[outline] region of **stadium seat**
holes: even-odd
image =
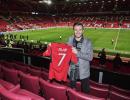
[[[27,73],[27,66],[20,65],[16,64],[13,64],[13,65],[16,70],[23,71],[21,72]]]
[[[31,68],[28,67],[28,69],[27,67],[28,71],[31,75],[40,77],[41,76],[41,72],[42,71]]]
[[[96,87],[104,89],[109,89],[109,85],[107,84],[103,84],[90,80],[89,81],[90,85]]]
[[[3,79],[6,81],[13,83],[15,85],[19,83],[18,72],[17,70],[11,69],[4,67],[2,67],[3,75]]]
[[[109,89],[109,85],[107,84],[102,84],[95,82],[91,80],[89,80],[90,86],[96,87],[102,89]],[[81,91],[81,82],[79,81],[80,82],[76,82],[76,87],[78,91]]]
[[[89,94],[99,97],[103,98],[107,98],[109,93],[109,85],[100,84],[90,80],[90,90]],[[81,84],[82,83],[78,82],[76,84],[76,89],[79,91],[81,91]]]
[[[10,91],[5,89],[1,84],[0,87],[0,99],[3,100],[32,100],[30,97],[16,94]]]
[[[2,66],[0,64],[0,79],[4,78],[3,77]]]
[[[130,96],[123,95],[119,93],[112,91],[110,91],[109,95],[109,99],[112,100],[130,100]]]
[[[41,78],[45,79],[43,80],[48,80],[49,74],[47,72],[43,71],[41,73]]]
[[[11,92],[11,94],[13,94],[14,97],[11,96],[11,98],[13,98],[13,99],[2,99],[2,100],[26,100],[26,98],[31,98],[31,100],[45,100],[43,97],[37,95],[24,89],[20,89],[20,85],[15,86],[15,87],[9,90],[9,94]],[[53,98],[50,99],[51,100],[51,99],[54,100]],[[20,97],[19,99],[18,97]],[[14,97],[16,97],[14,98]],[[7,96],[6,96],[7,97]],[[10,97],[10,96],[9,97]],[[17,98],[17,99],[16,99]],[[28,99],[27,100],[28,100]],[[30,99],[29,99],[30,100]]]
[[[46,100],[44,98],[40,96],[29,91],[25,89],[20,89],[17,91],[13,91],[13,93],[15,93],[19,95],[22,95],[27,96],[32,98],[32,100]]]
[[[18,65],[20,65],[24,66],[25,64],[23,62],[17,61],[11,61],[14,63]]]
[[[38,95],[39,95],[40,88],[39,83],[39,78],[35,76],[30,76],[32,75],[25,74],[22,72],[20,72],[20,84],[22,89],[25,89]]]
[[[10,89],[14,88],[14,85],[12,83],[5,81],[1,79],[0,80],[0,84],[5,87],[5,88],[9,90]]]
[[[123,95],[130,96],[130,91],[116,87],[116,86],[111,85],[110,90],[111,91],[113,91],[119,93]]]
[[[70,100],[106,100],[104,98],[100,98],[90,95],[79,92],[72,89],[68,89],[67,92],[69,99]]]
[[[40,79],[40,85],[42,93],[44,93],[45,98],[48,100],[51,98],[54,98],[56,100],[67,100],[67,94],[66,96],[67,88],[68,87],[60,85],[56,84],[58,85],[50,83],[42,79]]]
[[[12,69],[13,69],[13,64],[9,62],[3,60],[2,62],[1,60],[1,64],[4,68],[5,67]]]
[[[110,90],[101,88],[90,86],[90,93],[89,94],[102,98],[106,98],[105,99],[107,98],[109,94],[109,91]]]
[[[41,68],[36,66],[29,65],[30,68],[41,71]]]
[[[49,70],[43,67],[42,70],[42,71],[46,71],[45,72],[49,73]]]

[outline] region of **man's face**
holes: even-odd
[[[84,31],[82,26],[81,25],[78,25],[74,26],[74,34],[76,38],[78,38],[82,37],[83,31]]]

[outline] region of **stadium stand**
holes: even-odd
[[[121,16],[115,16],[111,15],[113,16],[97,16],[99,17],[93,16],[78,16],[80,17],[75,16],[57,17],[56,18],[52,16],[50,18],[50,16],[38,17],[37,18],[29,17],[29,18],[25,16],[24,17],[20,16],[22,17],[19,16],[15,22],[13,22],[10,24],[6,21],[0,20],[1,24],[0,27],[1,31],[3,30],[4,32],[7,31],[25,30],[28,29],[37,29],[50,27],[63,26],[72,26],[74,22],[79,21],[84,22],[85,27],[103,28],[120,28],[120,27],[124,28],[128,28],[130,27],[129,22],[130,24],[130,20],[128,16],[125,17],[125,18]],[[9,16],[12,17],[14,16]]]

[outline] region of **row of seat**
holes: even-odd
[[[92,95],[102,98],[103,98],[107,99],[108,97],[112,99],[110,100],[115,100],[115,98],[119,98],[117,99],[121,100],[119,99],[124,100],[128,100],[126,99],[130,100],[129,99],[130,92],[128,91],[124,91],[126,90],[119,89],[113,86],[106,85],[97,83],[92,81],[90,81],[91,89],[90,93],[88,94]],[[32,74],[30,75],[34,75],[38,76],[42,75],[42,78],[46,80],[49,79],[47,77],[49,76],[47,75],[38,74],[41,73],[41,69],[36,67],[30,68],[32,67],[28,67],[28,72]],[[77,87],[78,91],[82,90],[80,89],[81,85],[80,87],[81,83],[79,82],[77,82]],[[18,64],[21,65],[23,64]]]
[[[21,71],[24,73],[28,73],[34,76],[42,77],[43,79],[48,80],[48,73],[49,71],[47,69],[43,68],[38,68],[40,67],[26,65],[18,62],[17,63],[11,62],[12,63],[7,62],[9,63],[5,62],[2,61],[1,65],[5,66],[10,69],[13,69]]]
[[[121,97],[124,96],[125,97],[126,96],[130,96],[130,91],[129,91],[115,87],[116,86],[105,84],[100,84],[91,80],[90,81],[90,85],[91,85],[90,89],[91,87],[90,92],[89,94],[99,97],[104,98],[108,98],[110,96],[115,95],[115,98],[117,95],[117,98],[121,96]],[[31,75],[40,76],[39,73],[40,73],[39,70],[42,70],[37,67],[33,67],[29,69],[29,73],[31,73]],[[77,82],[77,90],[80,91],[81,91],[81,83],[79,82]],[[42,78],[47,80],[47,78],[48,80],[47,75],[42,75]],[[43,77],[44,76],[46,77]]]
[[[104,68],[109,71],[112,71],[120,73],[127,74],[129,75],[130,73],[130,65],[127,63],[122,63],[122,64],[119,68],[115,69],[113,67],[113,61],[111,60],[107,60],[105,64]],[[100,62],[98,58],[94,58],[91,63],[91,67],[98,68],[102,68],[104,67],[100,66],[99,62]]]
[[[99,98],[94,96],[83,94],[79,95],[78,97],[74,96],[76,91],[74,93],[74,90],[68,88],[68,87],[55,83],[49,83],[49,82],[44,80],[41,78],[34,76],[32,76],[28,74],[23,73],[23,72],[12,69],[7,69],[9,68],[2,67],[2,70],[4,74],[3,78],[4,80],[1,80],[0,84],[6,88],[4,89],[5,88],[0,89],[1,90],[0,93],[1,97],[5,96],[9,96],[4,94],[7,94],[5,93],[13,94],[11,97],[15,94],[17,94],[17,96],[22,95],[25,99],[26,95],[27,97],[28,98],[24,100],[30,100],[28,97],[32,97],[35,100],[44,100],[45,97],[48,100],[52,99],[57,100],[69,100],[67,99],[70,98],[74,98],[76,99],[69,99],[70,100],[75,100],[77,99],[75,98],[80,98],[76,100],[81,100],[83,99],[81,98],[85,98],[82,100],[105,100],[103,98]],[[20,84],[20,86],[18,85],[15,86],[17,87],[10,87],[13,85],[8,86],[5,86],[5,82],[5,81],[8,82],[15,84]],[[11,88],[11,92],[6,90],[6,89],[10,90]],[[16,100],[20,100],[18,99],[13,99]],[[42,96],[44,97],[39,97]],[[19,76],[19,80],[18,78]],[[7,84],[9,85],[9,83]],[[17,98],[16,96],[15,98]],[[5,98],[4,100],[6,100]],[[11,72],[13,73],[10,73]]]
[[[93,95],[99,97],[101,97],[107,99],[109,98],[111,100],[130,100],[130,91],[122,89],[119,88],[112,85],[105,84],[101,84],[93,81],[92,80],[88,81],[90,82],[90,93],[88,94]],[[78,81],[76,85],[79,92],[80,90],[81,92],[81,83],[79,82]]]
[[[42,97],[36,94],[36,92],[32,90],[32,88],[31,87],[33,87],[33,81],[31,79],[27,79],[28,83],[25,83],[26,82],[26,78],[25,78],[25,81],[24,78],[22,76],[24,75],[24,73],[20,71],[18,71],[13,69],[9,69],[10,68],[2,67],[1,69],[2,69],[2,72],[1,73],[2,73],[2,77],[1,77],[2,79],[0,79],[0,83],[4,88],[2,88],[2,90],[0,91],[0,97],[2,95],[2,98],[3,96],[6,96],[6,95],[3,94],[6,94],[6,91],[8,94],[10,94],[10,95],[7,95],[7,96],[10,96],[9,98],[12,98],[12,97],[14,98],[14,100],[20,100],[13,97],[17,97],[19,94],[20,96],[27,96],[27,97],[30,97],[31,99],[34,99],[34,100],[46,100]],[[10,93],[9,90],[14,90]],[[16,95],[16,96],[11,96],[11,94]],[[29,77],[27,77],[27,78],[31,78],[30,74]],[[32,86],[31,87],[28,87],[26,85]],[[2,99],[2,100],[6,100],[6,99]],[[35,81],[34,83],[36,82],[36,80],[34,80]],[[9,100],[12,100],[12,99],[9,99]],[[19,86],[17,86],[18,84]],[[35,78],[35,77],[32,77]],[[18,87],[20,87],[18,88]],[[20,85],[19,84],[20,84]],[[17,87],[17,88],[16,87]],[[5,89],[4,89],[5,88]],[[32,91],[31,91],[32,90]],[[4,91],[5,91],[5,92]],[[33,92],[32,91],[33,91]],[[9,92],[9,93],[8,92]]]

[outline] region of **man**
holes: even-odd
[[[101,67],[105,67],[106,59],[106,52],[104,47],[102,50],[102,52],[101,50],[98,54],[99,59],[99,63]]]
[[[61,41],[62,38],[61,34],[59,38],[60,38]]]
[[[77,55],[78,60],[78,64],[75,65],[76,73],[72,74],[73,72],[72,70],[74,69],[74,65],[73,67],[70,65],[69,73],[70,77],[70,82],[71,80],[70,85],[73,88],[77,87],[76,86],[76,81],[79,80],[81,81],[81,88],[82,92],[88,93],[90,89],[89,85],[90,69],[90,61],[92,60],[93,56],[93,51],[91,41],[89,39],[85,39],[83,35],[84,31],[84,28],[82,23],[78,22],[75,22],[73,26],[74,34],[73,36],[69,38],[68,44],[72,45],[73,46],[72,50],[73,48],[73,52]],[[76,77],[77,78],[72,78],[72,77]]]
[[[114,44],[114,40],[113,37],[111,41],[112,45]]]
[[[115,71],[119,69],[122,63],[122,60],[119,53],[117,53],[113,60],[113,70]]]

